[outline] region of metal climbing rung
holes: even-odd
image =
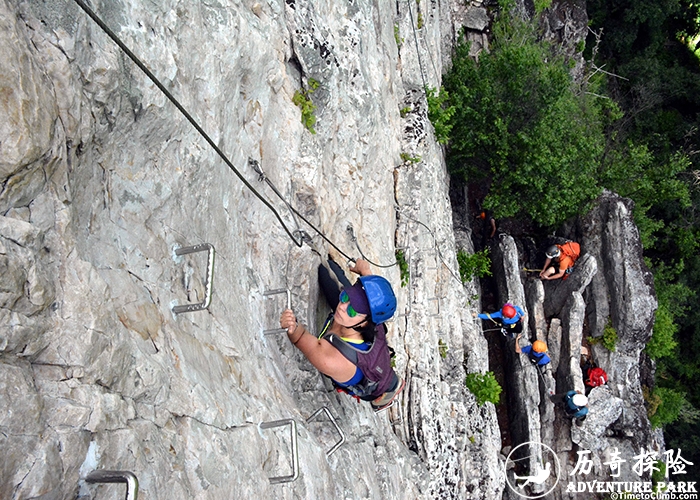
[[[439,260],[439,256],[438,249],[434,247],[427,249],[421,249],[421,251],[426,253],[426,255],[433,255],[435,262],[435,267],[427,267],[426,265],[426,271],[436,271],[440,269]]]
[[[194,304],[178,305],[173,307],[172,311],[176,314],[199,311],[208,308],[211,302],[212,296],[212,292],[214,265],[214,261],[215,251],[214,246],[208,243],[179,248],[175,250],[176,255],[179,256],[204,251],[208,251],[207,266],[207,273],[205,287],[205,296],[202,302]]]
[[[125,500],[137,500],[138,496],[138,479],[132,472],[128,471],[106,470],[95,470],[88,474],[85,480],[89,483],[125,483],[127,486]]]
[[[280,427],[286,425],[290,425],[290,430],[292,454],[292,474],[287,476],[277,476],[269,478],[271,484],[285,483],[294,481],[298,478],[299,472],[298,450],[297,439],[297,429],[295,420],[290,418],[291,419],[286,419],[267,422],[263,422],[259,424],[259,430]]]
[[[440,316],[440,299],[439,297],[435,297],[433,298],[429,298],[428,301],[431,302],[436,302],[437,306],[437,310],[436,312],[432,314],[428,314],[428,317],[436,317]]]
[[[286,293],[287,297],[286,308],[291,310],[291,291],[288,289],[275,289],[264,292],[263,296],[267,298],[268,297],[279,294]],[[267,329],[262,332],[265,335],[278,334],[287,332],[287,328],[275,328],[273,329]]]
[[[345,441],[345,436],[332,415],[328,407],[325,406],[319,409],[306,420],[307,424],[309,422],[322,412],[325,412],[331,422],[340,436],[340,440],[328,451],[327,451],[326,455],[329,456],[337,450]]]

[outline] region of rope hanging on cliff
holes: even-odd
[[[428,87],[426,81],[421,57],[419,47],[416,28],[411,7],[411,2],[414,0],[408,0],[407,2],[411,23],[416,49],[417,58],[423,83],[423,88],[426,93]]]
[[[266,198],[251,185],[236,168],[225,154],[213,141],[197,122],[170,92],[164,86],[158,79],[145,65],[97,15],[81,0],[74,0],[83,10],[119,47],[147,76],[176,107],[224,161],[227,165],[253,194],[265,204],[273,213],[297,247],[301,247],[308,235],[299,229],[295,215],[302,220],[342,255],[349,260],[356,260],[342,250],[319,229],[303,216],[299,211],[283,198],[281,194],[265,175],[260,166],[255,160],[249,160],[249,164],[259,175],[261,181],[265,181],[273,190],[291,212],[293,220],[297,226],[297,230],[291,231],[284,222],[279,213]],[[391,265],[381,265],[373,262],[366,258],[360,249],[361,256],[371,264],[380,267],[391,267],[398,264],[397,260]],[[353,239],[357,245],[353,234]]]
[[[426,98],[427,96],[427,92],[428,86],[424,74],[424,70],[420,53],[420,47],[418,42],[417,33],[417,28],[414,22],[413,13],[411,7],[411,2],[415,0],[407,0],[407,4],[411,21],[411,25],[414,37],[414,41],[416,46],[416,52],[419,65],[424,89],[426,92]],[[436,81],[440,82],[439,81],[439,74],[432,56],[432,52],[428,48],[427,52],[430,59],[433,70],[436,76]],[[419,21],[421,15],[419,11]],[[427,46],[427,40],[426,43]]]
[[[82,0],[74,0],[83,10],[120,48],[146,75],[175,106],[223,160],[227,165],[253,194],[265,204],[273,213],[296,246],[300,247],[304,244],[302,239],[297,240],[293,231],[288,228],[278,211],[273,207],[271,203],[260,194],[245,178],[236,168],[225,154],[214,142],[191,115],[188,112],[141,61],[118,37]]]
[[[279,213],[266,198],[251,185],[191,115],[146,66],[98,16],[81,0],[74,0],[78,5],[102,30],[106,35],[116,43],[119,47],[145,74],[180,112],[223,160],[229,168],[260,201],[271,210],[284,229],[296,246],[301,247],[308,235],[299,229],[295,215],[310,227],[330,245],[348,260],[356,260],[341,249],[294,207],[282,197],[281,193],[276,189],[262,171],[259,164],[251,165],[260,176],[260,180],[266,181],[290,211],[298,230],[291,231]],[[427,225],[420,221],[404,214],[408,218],[418,223],[427,229],[433,237],[435,247],[439,258],[455,279],[462,283],[458,275],[446,264],[438,246],[434,233]],[[362,257],[372,265],[381,268],[388,268],[399,264],[396,259],[392,264],[384,265],[373,262],[366,257],[360,248],[353,231],[351,237]],[[409,5],[417,51],[419,47],[411,10]],[[425,81],[422,64],[418,53],[419,62],[424,85]]]

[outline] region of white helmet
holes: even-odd
[[[551,245],[546,251],[545,253],[547,258],[552,259],[556,258],[560,256],[561,252],[558,246],[556,245]]]
[[[588,402],[588,398],[585,395],[581,394],[576,394],[572,397],[572,401],[576,406],[581,407],[586,406]]]

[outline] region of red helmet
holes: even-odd
[[[501,312],[502,316],[506,318],[510,319],[516,316],[517,312],[514,306],[510,304],[505,304],[502,309]]]

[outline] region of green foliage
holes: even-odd
[[[401,250],[396,250],[395,255],[396,261],[399,267],[401,279],[401,287],[405,287],[408,283],[410,278],[409,269],[408,263],[406,261],[404,252]]]
[[[404,163],[418,163],[423,159],[419,156],[412,156],[408,153],[403,153],[399,154],[401,159]]]
[[[551,6],[552,2],[552,0],[534,0],[536,14],[540,14],[543,11]]]
[[[316,107],[311,100],[310,96],[320,85],[320,83],[314,79],[308,79],[308,89],[297,90],[294,95],[292,101],[296,105],[301,109],[301,120],[304,125],[312,134],[316,134],[314,127],[316,122],[315,111]]]
[[[498,382],[497,382],[493,373],[489,371],[483,374],[477,373],[469,373],[466,377],[466,387],[475,395],[478,405],[481,406],[488,401],[496,405],[499,402],[502,389]]]
[[[599,337],[588,337],[587,339],[590,344],[601,344],[607,349],[613,353],[616,349],[616,345],[619,339],[616,331],[612,324],[611,318],[610,320],[609,318],[603,331],[603,335]]]
[[[400,114],[401,118],[405,118],[412,110],[413,109],[409,106],[407,106],[400,109]]]
[[[439,339],[438,347],[441,358],[445,359],[447,356],[448,351],[448,347],[446,343],[441,339]]]
[[[451,120],[456,111],[454,106],[447,105],[449,98],[448,92],[443,89],[439,94],[436,89],[428,87],[425,89],[428,106],[428,116],[435,130],[435,135],[438,142],[442,144],[448,142],[452,128]]]
[[[613,353],[616,349],[616,345],[618,340],[618,336],[616,331],[612,324],[610,319],[604,328],[602,339],[602,345],[607,349]]]
[[[677,280],[683,273],[685,267],[682,261],[670,266],[660,262],[653,263],[647,259],[647,265],[654,270],[655,285],[659,304],[656,314],[652,337],[647,344],[645,351],[651,358],[656,360],[670,356],[674,353],[678,343],[676,339],[679,330],[679,326],[674,319],[682,316],[688,311],[688,304],[696,297],[696,292]]]
[[[674,337],[678,330],[678,326],[674,322],[667,304],[660,303],[656,313],[652,336],[646,346],[645,351],[649,357],[655,360],[672,355],[677,345],[677,342]]]
[[[571,80],[567,63],[547,42],[539,40],[532,26],[510,16],[502,9],[500,18],[494,25],[493,43],[489,53],[482,52],[478,64],[469,56],[469,47],[465,44],[457,47],[451,70],[444,78],[444,89],[449,97],[449,106],[455,109],[449,120],[451,127],[449,165],[451,172],[472,180],[486,175],[493,180],[483,206],[492,209],[497,218],[525,215],[544,226],[553,226],[579,213],[600,191],[596,175],[605,144],[600,114],[603,100],[581,91]]]
[[[394,34],[397,47],[400,49],[405,39],[400,36],[399,24],[395,24],[397,25],[394,25]]]
[[[651,217],[648,213],[651,207],[676,203],[680,209],[688,208],[692,205],[690,187],[681,177],[690,167],[690,160],[685,153],[676,153],[669,157],[667,161],[658,162],[647,145],[641,144],[634,145],[630,140],[625,146],[610,151],[603,166],[601,182],[605,187],[623,196],[631,198],[635,201],[635,220],[639,228],[643,246],[648,249],[653,246],[657,238],[656,233],[665,227],[664,221]]]
[[[462,282],[466,283],[470,281],[475,277],[481,278],[492,275],[491,268],[491,261],[489,255],[489,247],[470,255],[462,249],[457,254],[457,259],[459,267],[459,271]]]
[[[421,30],[420,29],[424,26],[424,19],[422,13],[419,11],[417,15],[417,29]]]
[[[662,461],[657,460],[654,464],[654,468],[652,468],[651,480],[652,484],[652,491],[656,492],[660,490],[657,489],[657,484],[660,482],[666,482],[666,464]],[[665,490],[664,487],[661,491]]]
[[[654,407],[652,411],[652,405],[649,405],[648,412],[650,421],[653,427],[661,427],[676,421],[680,416],[682,408],[688,404],[684,393],[673,389],[662,387],[656,387],[650,396],[654,402]]]

